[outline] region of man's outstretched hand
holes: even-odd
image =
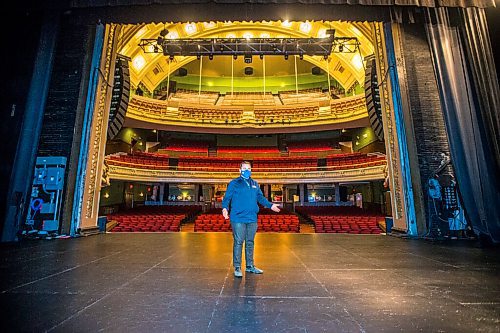
[[[225,207],[222,211],[222,214],[223,216],[226,220],[229,219],[229,214],[227,209]]]
[[[280,209],[278,205],[277,204],[273,204],[271,208],[271,210],[273,210],[275,212],[280,212]]]

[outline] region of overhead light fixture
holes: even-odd
[[[196,25],[193,23],[189,23],[185,25],[185,30],[187,34],[192,34],[196,32],[197,30]]]
[[[308,21],[304,22],[303,21],[300,25],[299,29],[303,32],[305,33],[309,33],[312,28],[312,26],[310,22]]]
[[[289,60],[287,59],[289,58],[287,53],[285,53],[284,58],[285,60]]]
[[[233,54],[233,59],[236,60],[237,60],[237,54]]]
[[[245,54],[244,57],[244,62],[247,63],[247,64],[252,63],[252,55],[250,54]]]
[[[167,29],[163,29],[160,33],[160,36],[164,38],[168,35],[169,31]]]
[[[209,60],[213,60],[213,54],[209,54]]]
[[[142,55],[138,55],[133,59],[132,63],[134,68],[138,71],[139,71],[145,66],[146,62],[143,56]]]
[[[339,46],[339,52],[343,52],[344,48],[344,47],[341,43]]]
[[[197,54],[196,58],[197,56],[197,60],[200,60],[201,59],[201,55],[199,54]]]
[[[262,61],[264,58],[264,54],[260,54],[259,57]]]
[[[299,54],[299,59],[302,60],[303,60],[304,57],[302,53]]]

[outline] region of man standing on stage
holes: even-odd
[[[251,178],[251,166],[250,162],[244,161],[240,165],[240,176],[234,179],[229,183],[224,197],[222,203],[222,214],[226,220],[230,217],[233,235],[233,255],[234,277],[242,277],[241,265],[242,257],[242,246],[245,241],[245,253],[246,267],[245,271],[249,273],[262,274],[264,271],[254,266],[253,258],[254,248],[254,240],[257,229],[257,214],[259,210],[258,203],[267,208],[271,208],[274,212],[280,212],[279,206],[268,201],[264,196],[257,182]]]

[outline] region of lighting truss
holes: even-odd
[[[327,57],[333,52],[353,53],[358,51],[360,44],[356,37],[334,37],[335,30],[327,30],[327,36],[323,38],[219,38],[197,39],[173,39],[165,38],[169,31],[163,31],[157,39],[141,39],[139,45],[145,53],[161,53],[172,58],[176,56],[202,56],[207,55],[211,57],[215,55],[230,55],[235,56],[242,55],[249,56],[256,55],[260,56],[269,55],[280,55],[284,56],[293,55],[307,55],[311,56],[316,55]]]

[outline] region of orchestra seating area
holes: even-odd
[[[107,222],[116,221],[118,224],[110,232],[179,232],[181,224],[186,221],[191,219],[201,210],[201,206],[194,206],[143,206],[127,211],[111,214],[107,216]]]
[[[275,213],[269,209],[261,208],[258,217],[258,227],[257,232],[263,232],[298,233],[300,230],[299,218],[294,214],[286,212]],[[194,229],[195,232],[226,232],[231,231],[230,221],[223,218],[221,209],[214,209],[209,212],[201,214],[196,217]]]
[[[376,213],[365,211],[357,207],[314,207],[306,206],[304,207],[296,207],[296,212],[313,222],[316,233],[338,233],[361,234],[380,234],[382,231],[378,225],[378,222],[384,220],[383,216]]]

